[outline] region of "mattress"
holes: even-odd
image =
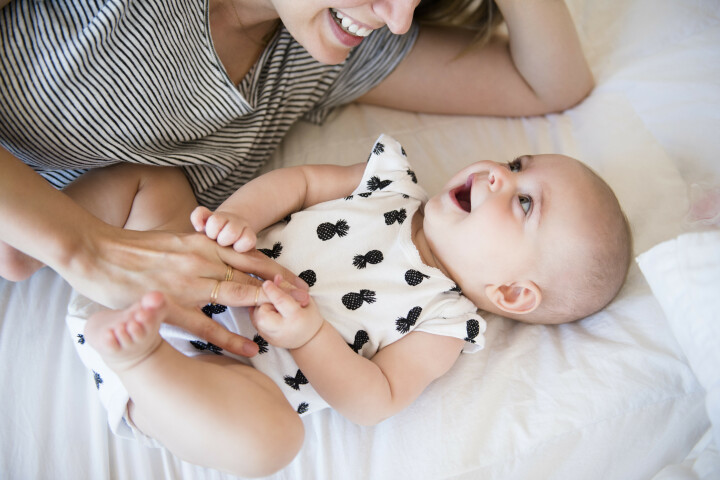
[[[717,427],[716,377],[710,367],[720,349],[717,293],[705,295],[699,309],[682,304],[685,275],[658,259],[660,244],[701,252],[696,243],[679,241],[684,236],[717,231],[717,226],[688,216],[691,203],[720,184],[720,3],[713,0],[567,0],[598,85],[591,95],[577,107],[559,114],[521,119],[425,115],[352,104],[333,115],[322,127],[302,123],[293,128],[266,168],[312,163],[352,164],[365,159],[378,134],[388,133],[402,143],[422,185],[433,194],[459,168],[478,159],[509,160],[521,154],[560,153],[577,157],[600,173],[615,190],[631,222],[639,263],[633,265],[619,297],[601,312],[573,324],[557,326],[526,325],[489,315],[485,350],[462,357],[448,374],[434,382],[411,407],[374,427],[358,427],[329,409],[305,417],[306,441],[296,460],[270,479],[629,479],[647,480],[720,478]],[[91,376],[78,359],[64,320],[71,288],[51,270],[44,269],[20,284],[0,280],[0,386],[0,471],[5,479],[145,478],[224,479],[229,475],[183,462],[162,448],[148,448],[111,434]],[[708,270],[697,288],[718,293],[717,269],[700,257],[696,264]],[[716,236],[704,236],[706,253],[720,251]]]

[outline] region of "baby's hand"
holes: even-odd
[[[279,286],[284,282],[283,276],[277,275],[273,281],[265,281],[262,287],[265,294],[271,303],[266,303],[254,309],[252,316],[252,321],[259,334],[273,346],[289,349],[299,348],[309,342],[320,329],[324,321],[311,297],[305,307]]]
[[[256,241],[256,235],[245,218],[229,212],[212,212],[208,209],[204,207],[198,207],[191,213],[191,223],[197,232],[205,232],[208,237],[217,241],[218,245],[225,246],[232,245],[234,250],[241,253],[249,251],[255,247]]]

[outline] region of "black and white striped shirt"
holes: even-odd
[[[316,62],[282,27],[238,87],[232,84],[214,51],[209,29],[207,0],[167,0],[159,1],[111,0],[43,1],[17,0],[0,10],[0,143],[14,155],[43,174],[54,185],[61,188],[89,168],[121,162],[183,166],[201,203],[213,208],[254,176],[283,138],[290,126],[301,118],[320,123],[332,109],[355,99],[382,81],[407,54],[415,41],[417,28],[402,36],[392,35],[386,28],[373,33],[340,65],[327,66]]]

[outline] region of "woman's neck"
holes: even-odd
[[[233,84],[237,85],[257,61],[279,24],[275,10],[270,10],[259,2],[252,2],[229,0],[209,0],[209,18],[211,34],[216,53]],[[256,10],[249,9],[256,3]]]
[[[251,30],[255,27],[270,22],[278,21],[279,17],[272,3],[266,0],[209,0],[210,15],[216,13],[225,17],[228,22],[234,24],[237,28]]]

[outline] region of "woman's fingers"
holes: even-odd
[[[199,304],[216,303],[223,305],[237,307],[248,307],[257,306],[271,301],[265,292],[261,287],[263,281],[240,272],[236,272],[232,281],[209,280],[203,291],[207,292],[204,298],[200,299]],[[288,295],[301,305],[304,306],[309,302],[309,293],[305,290],[293,286],[289,284],[287,288],[283,287]]]
[[[251,340],[236,334],[230,332],[197,309],[193,308],[182,307],[174,302],[169,302],[169,307],[170,311],[166,322],[177,326],[223,349],[235,354],[243,356],[252,356],[258,353],[258,345]]]
[[[229,248],[220,248],[218,253],[221,259],[229,265],[233,266],[235,270],[251,274],[263,279],[273,279],[279,273],[283,278],[300,289],[308,290],[308,285],[301,279],[289,270],[263,254],[256,250],[243,253],[239,253]]]

